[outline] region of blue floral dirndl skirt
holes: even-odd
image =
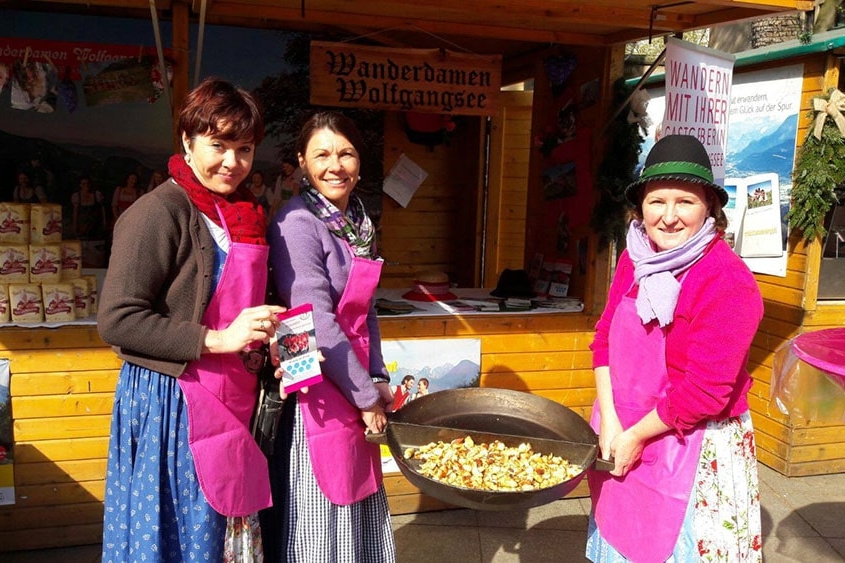
[[[222,561],[227,518],[211,508],[200,488],[192,455],[188,443],[188,421],[187,408],[177,379],[125,362],[119,374],[112,417],[106,479],[102,562],[153,561],[171,562],[188,561]]]

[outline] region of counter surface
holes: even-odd
[[[380,317],[401,316],[406,317],[446,315],[528,315],[556,313],[573,313],[582,312],[584,307],[583,301],[575,297],[551,299],[536,298],[531,300],[532,308],[509,307],[508,301],[491,296],[491,288],[456,288],[450,289],[457,299],[429,302],[404,299],[403,295],[407,293],[407,289],[385,289],[379,288],[375,295],[377,306],[381,303],[388,305],[397,304],[399,308],[414,307],[408,312],[379,314]]]

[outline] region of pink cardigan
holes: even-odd
[[[705,420],[726,418],[739,415],[748,410],[747,393],[753,381],[746,369],[750,346],[763,315],[763,303],[756,281],[748,268],[724,241],[720,240],[710,247],[709,251],[689,269],[682,281],[682,287],[673,322],[666,327],[666,358],[671,386],[667,396],[657,404],[657,414],[663,422],[681,432]],[[596,326],[595,338],[590,347],[593,353],[593,368],[609,364],[609,345],[629,345],[628,342],[609,342],[608,337],[611,320],[622,296],[630,290],[630,295],[636,297],[638,288],[633,281],[634,268],[628,253],[623,251],[609,293],[606,307]]]

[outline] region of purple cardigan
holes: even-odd
[[[272,220],[268,228],[267,236],[270,247],[270,263],[272,278],[282,303],[292,308],[309,302],[313,306],[317,342],[325,358],[322,367],[323,374],[334,382],[350,403],[361,409],[369,408],[379,400],[378,394],[370,374],[388,376],[381,350],[381,337],[373,302],[366,321],[370,332],[370,366],[361,366],[348,339],[336,321],[335,312],[348,279],[352,257],[346,242],[330,233],[326,226],[307,209],[299,196],[294,196]]]
[[[701,421],[736,416],[748,410],[747,393],[753,383],[746,368],[751,344],[763,315],[763,303],[755,278],[748,268],[724,241],[720,240],[688,271],[682,282],[682,287],[673,322],[666,327],[666,361],[671,385],[667,397],[657,404],[657,414],[663,422],[679,431],[692,428]],[[632,262],[626,250],[621,256],[609,293],[607,305],[596,326],[595,338],[590,347],[593,352],[593,368],[609,364],[609,346],[631,346],[631,342],[609,342],[608,336],[611,320],[623,295],[629,292],[635,298],[639,287],[634,285],[634,270]]]

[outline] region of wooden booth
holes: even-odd
[[[756,433],[759,461],[789,477],[845,472],[845,429],[842,417],[820,416],[820,409],[781,409],[773,399],[772,386],[779,377],[776,353],[798,334],[840,326],[845,322],[845,268],[845,262],[840,259],[841,232],[845,226],[845,210],[840,204],[829,211],[824,221],[825,233],[807,240],[797,229],[787,230],[784,216],[782,253],[776,258],[747,258],[747,262],[755,273],[765,302],[765,316],[752,347],[750,370],[755,380],[749,399]],[[786,177],[791,185],[793,169],[792,148],[800,147],[814,128],[816,116],[813,99],[825,97],[830,90],[842,88],[841,58],[845,44],[845,33],[837,29],[813,37],[808,43],[794,40],[736,54],[733,89],[734,111],[752,113],[778,98],[773,88],[794,88],[796,94],[789,101],[794,109],[782,112],[778,116],[790,115],[788,132],[781,141],[788,147]],[[829,405],[845,405],[845,394],[816,370],[804,369],[791,382],[794,393],[812,394],[827,393],[826,397],[806,397],[806,401],[822,401]],[[732,115],[729,148],[732,138],[743,136],[742,116]],[[767,132],[758,129],[755,141],[748,144],[753,153],[754,143],[767,144]],[[648,82],[659,86],[664,77],[656,73]],[[777,117],[761,109],[774,126],[781,123]],[[786,212],[788,201],[781,201],[781,213]],[[756,167],[761,166],[760,157],[751,158]],[[734,158],[746,158],[747,152]]]
[[[582,300],[582,311],[533,313],[512,312],[383,317],[381,324],[383,339],[480,339],[480,385],[521,390],[549,397],[588,418],[595,394],[589,345],[612,271],[611,254],[588,227],[596,196],[594,175],[605,146],[604,127],[613,114],[611,84],[621,75],[625,41],[782,12],[813,9],[813,2],[796,0],[685,2],[658,9],[645,0],[582,2],[567,0],[540,3],[517,0],[460,3],[383,0],[356,3],[241,0],[156,0],[27,2],[26,9],[91,18],[86,25],[96,29],[100,17],[134,18],[155,26],[158,46],[167,48],[173,61],[172,108],[186,95],[200,51],[192,52],[197,24],[295,31],[333,39],[360,38],[369,45],[399,49],[448,49],[501,56],[501,86],[495,114],[455,115],[447,136],[435,143],[415,143],[408,135],[406,117],[400,109],[384,111],[383,164],[385,174],[404,155],[428,173],[406,207],[387,195],[381,196],[380,247],[386,261],[381,286],[386,291],[408,288],[420,272],[445,271],[459,288],[493,288],[504,269],[529,269],[536,263],[561,263],[570,268],[569,294]],[[98,336],[94,319],[55,326],[0,326],[0,356],[9,362],[13,434],[14,504],[0,506],[0,551],[98,543],[101,539],[105,461],[114,388],[120,361]],[[762,462],[791,475],[843,469],[842,427],[798,426],[770,408],[766,386],[774,348],[800,330],[841,324],[842,310],[816,300],[815,289],[823,249],[819,241],[807,245],[795,237],[790,239],[787,277],[759,276],[766,300],[766,316],[752,354],[755,379],[753,406]],[[839,80],[834,54],[806,54],[803,105],[809,108],[811,96]],[[397,474],[386,478],[392,512],[405,513],[441,508],[443,504],[422,495]],[[228,47],[251,59],[262,56],[246,43]],[[42,39],[64,40],[52,27],[44,26]],[[160,21],[167,21],[171,34],[160,39]],[[562,190],[566,197],[547,197],[550,190]],[[514,85],[533,81],[533,92]],[[16,33],[0,23],[0,35]]]
[[[769,258],[754,257],[752,252],[746,260],[756,277],[764,298],[765,315],[753,344],[749,368],[755,381],[749,397],[757,444],[758,460],[786,476],[801,476],[845,472],[845,419],[826,415],[818,408],[789,409],[787,404],[781,409],[773,398],[772,385],[778,377],[776,354],[798,334],[845,325],[845,261],[840,250],[842,234],[845,229],[845,210],[841,202],[829,211],[824,221],[825,233],[807,240],[797,229],[787,230],[785,214],[789,200],[780,202],[783,246]],[[730,160],[731,143],[743,135],[742,113],[760,113],[773,129],[783,121],[787,131],[778,142],[784,143],[786,163],[781,175],[792,184],[793,157],[815,126],[814,99],[825,97],[830,90],[842,88],[841,58],[845,48],[845,35],[840,28],[814,36],[810,42],[794,40],[736,54],[731,95],[733,99],[728,147]],[[845,393],[826,377],[805,366],[791,380],[792,392],[807,394],[806,401],[822,401],[829,407],[845,406]],[[770,143],[767,131],[749,118],[749,127],[757,126],[753,142],[733,158],[750,162],[752,168],[767,169],[753,147]],[[775,90],[793,88],[794,94],[784,105],[792,108],[772,114],[762,106],[776,105],[779,98]],[[661,96],[665,78],[661,72],[655,72],[644,84],[645,90]],[[658,121],[664,106],[658,104],[657,113],[648,112]]]
[[[786,252],[786,275],[756,274],[765,302],[765,316],[753,345],[750,368],[755,381],[750,398],[760,461],[787,476],[798,476],[845,472],[845,420],[815,419],[811,416],[798,416],[793,412],[784,415],[770,399],[775,352],[797,334],[845,325],[845,262],[840,257],[838,235],[845,225],[845,210],[841,202],[829,212],[825,221],[826,233],[807,241],[796,231],[790,232]],[[845,34],[839,29],[817,36],[809,43],[791,41],[756,52],[751,51],[737,54],[737,76],[762,70],[797,65],[802,66],[799,120],[796,143],[800,146],[813,130],[815,118],[813,99],[823,97],[831,90],[843,88],[842,56],[845,51]],[[845,393],[839,395],[834,391],[829,400],[845,402]],[[807,380],[807,390],[815,385]]]

